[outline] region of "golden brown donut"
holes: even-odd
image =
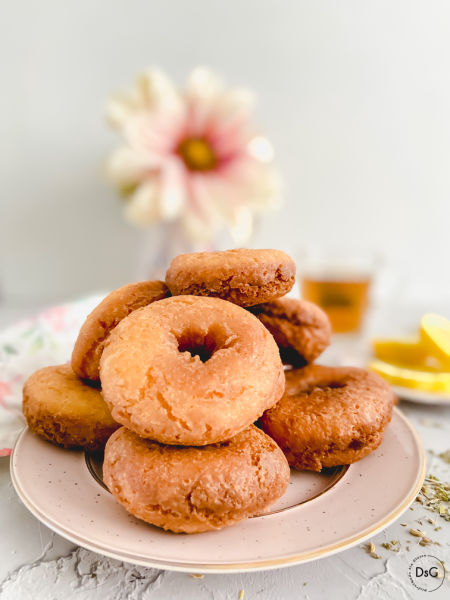
[[[30,429],[37,434],[54,444],[68,448],[75,448],[80,447],[92,450],[102,449],[109,437],[119,426],[113,419],[99,389],[87,385],[76,376],[69,364],[47,367],[37,371],[27,379],[23,389],[23,411]]]
[[[143,439],[125,428],[121,428],[113,434],[106,445],[103,467],[104,482],[115,497],[131,514],[149,523],[174,532],[195,533],[218,529],[232,525],[244,519],[262,512],[284,493],[289,483],[290,473],[288,464],[278,445],[253,425],[228,441],[217,444],[200,447],[163,446],[153,441]]]
[[[277,402],[284,390],[284,373],[277,346],[273,338],[256,317],[240,307],[217,298],[203,298],[192,296],[178,296],[165,299],[135,311],[118,325],[107,340],[101,360],[100,374],[104,397],[117,421],[144,437],[168,444],[203,445],[228,439],[250,425],[268,408]]]
[[[274,337],[280,349],[280,354],[284,363],[300,366],[313,362],[324,350],[329,345],[331,338],[331,325],[328,317],[324,311],[312,302],[284,297],[250,308],[251,312],[257,316]]]
[[[382,440],[384,431],[391,418],[392,408],[395,397],[387,383],[378,376],[365,370],[353,367],[329,367],[318,365],[309,365],[303,368],[286,372],[286,389],[282,398],[275,407],[265,412],[261,420],[263,430],[278,443],[288,459],[289,464],[297,469],[305,469],[319,471],[324,467],[329,467],[356,462],[377,448]]]
[[[145,281],[126,285],[114,291],[104,298],[100,304],[89,314],[81,328],[72,353],[72,368],[79,377],[95,381],[99,380],[99,361],[106,338],[122,319],[135,310],[170,295],[169,290],[162,281]]]
[[[174,258],[166,274],[166,283],[173,295],[215,296],[245,307],[268,301],[284,295],[292,288],[295,278],[295,262],[283,251],[266,249],[261,250],[239,249],[219,252],[205,252],[180,255]]]

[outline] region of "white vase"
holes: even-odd
[[[179,220],[170,222],[160,223],[152,227],[144,238],[140,254],[137,263],[137,278],[141,280],[150,279],[164,279],[166,271],[172,259],[179,254],[203,251],[210,251],[218,249],[218,245],[214,242],[208,244],[196,243],[187,236],[185,230]]]
[[[151,228],[145,236],[137,263],[137,269],[136,278],[141,280],[148,279],[164,279],[166,271],[172,259],[179,254],[195,252],[223,250],[237,247],[225,225],[212,239],[206,242],[193,241],[187,234],[180,219],[175,221],[159,223]],[[252,247],[256,229],[259,224],[259,219],[256,219],[252,236],[245,245],[245,247]]]

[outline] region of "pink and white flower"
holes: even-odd
[[[113,154],[108,163],[108,174],[126,198],[125,213],[130,222],[143,226],[159,221],[180,220],[193,240],[203,242],[211,240],[224,224],[228,226],[236,243],[245,243],[251,235],[254,216],[278,205],[280,198],[280,178],[273,164],[273,150],[268,140],[257,133],[250,125],[253,106],[253,95],[243,89],[227,90],[218,77],[206,69],[197,68],[190,75],[183,90],[177,90],[164,73],[154,68],[140,77],[131,92],[112,99],[109,104],[108,113],[110,122],[124,137],[126,144]]]

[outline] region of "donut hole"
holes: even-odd
[[[324,387],[324,388],[335,389],[340,389],[346,387],[347,384],[342,382],[334,381],[335,382],[331,381],[333,382],[328,382]]]
[[[181,335],[176,336],[178,344],[178,351],[183,353],[188,352],[193,358],[198,357],[204,364],[219,350],[231,347],[234,341],[227,333],[223,327],[219,325],[214,325],[209,327],[207,331],[201,331],[197,329],[187,329],[183,331]]]
[[[323,383],[315,383],[306,388],[301,392],[309,395],[315,391],[327,391],[329,390],[345,388],[346,384],[342,382],[334,381]]]

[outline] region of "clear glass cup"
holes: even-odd
[[[300,250],[297,259],[298,279],[302,298],[309,300],[320,306],[328,315],[332,325],[333,333],[353,333],[358,332],[362,329],[369,304],[376,269],[379,262],[379,257],[376,253],[362,250],[309,246]]]

